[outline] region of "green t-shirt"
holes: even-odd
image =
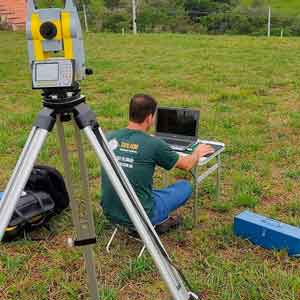
[[[168,170],[172,169],[180,156],[175,152],[163,141],[138,130],[132,130],[127,128],[112,132],[107,135],[111,150],[113,150],[119,162],[129,179],[140,201],[149,217],[152,217],[154,204],[152,196],[153,175],[155,170],[156,165]],[[131,224],[128,216],[118,196],[115,192],[108,178],[102,168],[102,205],[105,215],[115,223],[124,224]]]

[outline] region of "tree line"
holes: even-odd
[[[136,0],[137,6],[137,18],[136,20],[139,32],[163,32],[186,33],[221,34],[236,34],[259,35],[265,35],[267,31],[268,15],[268,8],[266,0],[253,0],[251,5],[246,6],[241,4],[240,0]],[[87,13],[89,25],[91,30],[99,32],[107,31],[119,33],[123,31],[128,32],[132,31],[132,0],[75,0],[82,16],[83,12],[83,5],[85,5]],[[272,11],[272,26],[271,35],[279,35],[283,33],[287,36],[300,36],[300,11],[298,17],[283,15],[276,11]],[[56,0],[38,0],[46,6],[56,5],[62,1]]]

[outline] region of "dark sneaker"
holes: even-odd
[[[155,229],[158,234],[162,234],[167,232],[172,229],[177,228],[182,222],[182,218],[179,216],[169,216],[167,220],[160,224],[156,225]]]
[[[134,229],[129,229],[128,232],[129,237],[130,237],[137,240],[141,240],[141,239],[138,232]]]

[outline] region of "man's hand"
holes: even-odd
[[[198,158],[200,158],[208,154],[214,153],[214,149],[210,145],[204,144],[202,144],[198,146],[195,150],[196,154],[197,152]]]
[[[176,165],[177,168],[185,170],[191,170],[198,162],[200,158],[206,155],[214,152],[214,150],[211,146],[204,144],[200,144],[191,155],[185,156],[180,156]]]

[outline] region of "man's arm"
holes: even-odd
[[[197,164],[200,158],[206,155],[214,152],[214,150],[211,146],[203,144],[201,145],[199,145],[191,155],[186,156],[180,155],[180,156],[175,166],[175,167],[180,169],[189,171],[190,170]]]

